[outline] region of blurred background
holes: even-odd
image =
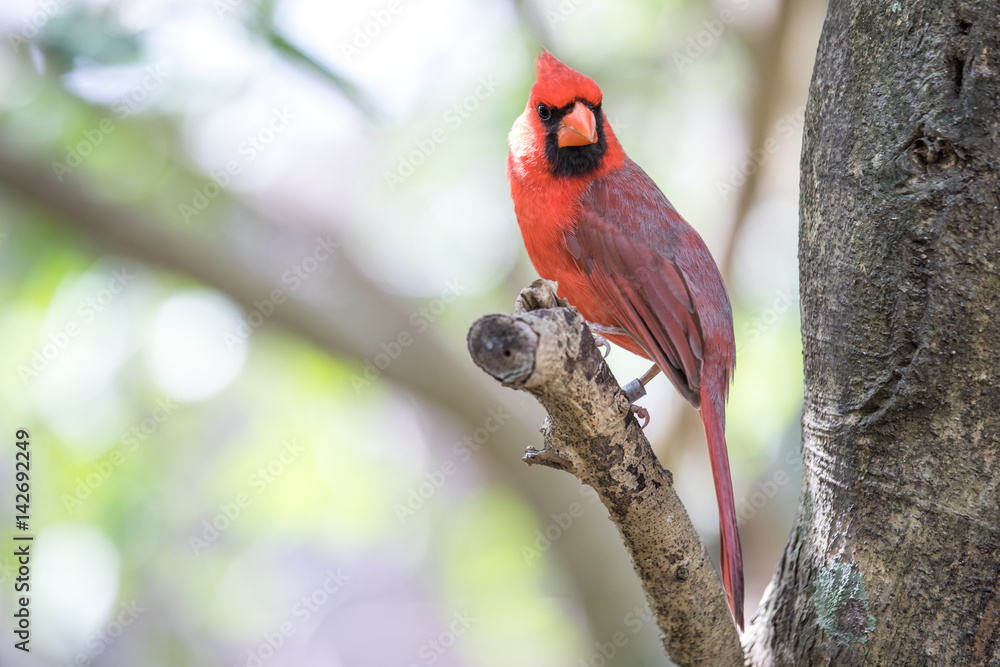
[[[505,176],[506,134],[525,104],[540,46],[599,82],[610,121],[624,146],[705,239],[723,270],[734,306],[738,356],[727,427],[752,615],[780,557],[798,500],[801,366],[796,250],[799,153],[804,103],[826,3],[819,0],[477,0],[326,2],[317,0],[5,0],[0,11],[0,400],[5,431],[0,452],[4,526],[0,530],[0,665],[581,666],[668,664],[624,547],[601,504],[570,475],[522,464],[523,448],[540,443],[541,410],[529,396],[502,389],[473,365],[464,346],[468,326],[483,313],[510,312],[519,289],[537,277],[522,248]],[[719,553],[715,499],[700,421],[662,375],[650,385],[648,434],[713,555]],[[31,654],[13,650],[15,433],[20,427],[31,432]],[[645,371],[645,362],[615,348],[608,361],[622,383]]]

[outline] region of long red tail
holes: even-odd
[[[742,557],[724,429],[724,411],[722,395],[713,396],[706,383],[700,390],[700,412],[705,429],[718,505],[720,523],[722,580],[734,618],[741,631],[744,629],[744,586]]]

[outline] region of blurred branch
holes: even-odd
[[[58,183],[50,172],[5,144],[0,147],[0,186],[31,204],[49,211],[71,231],[84,233],[97,244],[170,271],[189,276],[228,295],[249,312],[255,309],[254,301],[266,298],[276,289],[289,289],[280,276],[287,267],[272,268],[274,250],[283,245],[312,248],[316,237],[295,229],[295,224],[279,224],[254,217],[236,207],[239,226],[229,237],[222,234],[198,234],[162,223],[143,210],[103,201],[79,184],[82,173]],[[431,328],[414,338],[411,345],[383,371],[377,381],[386,379],[454,413],[469,431],[481,426],[491,410],[504,409],[512,416],[481,448],[479,466],[491,478],[504,480],[525,497],[543,517],[565,511],[569,498],[578,497],[578,487],[569,477],[545,478],[524,475],[517,457],[510,454],[539,439],[536,427],[525,417],[525,410],[452,350]],[[327,262],[331,274],[311,278],[309,295],[290,294],[268,320],[335,356],[354,358],[360,364],[381,352],[380,344],[412,329],[409,310],[372,283],[343,251]],[[624,557],[596,512],[582,515],[553,548],[583,599],[593,636],[608,637],[623,627],[623,620],[639,602],[639,591],[624,564]],[[637,665],[645,640],[640,640],[620,649],[627,662]],[[588,559],[571,556],[587,552]]]
[[[295,45],[270,26],[264,36],[272,48],[287,59],[317,74],[335,87],[370,120],[378,120],[378,114],[374,107],[358,86],[348,79],[315,59]]]
[[[767,33],[752,41],[752,51],[757,83],[748,113],[748,124],[750,128],[750,150],[761,149],[767,140],[769,130],[778,114],[782,100],[780,94],[783,67],[782,60],[783,48],[791,21],[791,0],[780,0],[774,20]],[[728,278],[731,273],[738,236],[745,222],[751,207],[757,198],[762,169],[759,165],[747,177],[739,191],[731,229],[720,265],[723,275]]]
[[[667,654],[678,665],[709,665],[720,667],[744,664],[743,652],[721,583],[704,547],[674,489],[670,472],[662,468],[631,411],[629,401],[608,368],[580,314],[556,296],[554,283],[538,279],[520,294],[515,315],[489,315],[474,323],[468,335],[468,346],[474,362],[505,386],[529,392],[544,406],[549,416],[543,427],[544,449],[527,448],[524,461],[566,471],[596,490],[621,534],[657,619]]]
[[[377,120],[379,114],[369,99],[354,82],[320,62],[287,39],[277,28],[274,19],[278,3],[274,0],[260,0],[250,29],[257,32],[274,50],[288,60],[314,73],[331,84],[370,120]]]
[[[146,212],[100,201],[68,181],[59,183],[49,174],[30,163],[13,157],[13,151],[0,149],[0,183],[27,200],[48,209],[104,245],[150,264],[189,276],[225,293],[249,311],[255,309],[254,301],[266,298],[277,288],[290,289],[280,280],[284,269],[273,271],[257,265],[254,270],[243,261],[233,240],[220,235],[197,235],[154,223]],[[326,303],[313,303],[292,294],[273,313],[269,321],[287,327],[331,354],[363,360],[379,351],[378,341],[372,342],[372,332],[409,330],[409,313],[374,286],[343,252],[339,252],[331,262],[331,295],[337,297]],[[496,403],[470,371],[433,331],[427,330],[410,347],[419,351],[400,356],[380,374],[423,396],[477,419]],[[245,238],[263,237],[262,244],[273,249],[276,233],[269,229],[272,225],[243,217],[241,233]],[[290,231],[284,228],[282,241],[311,249],[316,238],[305,234],[297,241],[289,238]],[[436,372],[447,369],[450,382],[438,382]]]

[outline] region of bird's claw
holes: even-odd
[[[630,406],[631,412],[635,414],[638,420],[639,419],[644,421],[640,424],[642,429],[649,425],[650,417],[648,410],[641,406],[639,406],[634,404]]]
[[[595,345],[599,348],[604,348],[603,357],[605,359],[609,356],[611,349],[610,343],[600,334],[593,334],[593,338]]]
[[[630,334],[620,327],[602,324],[594,322],[586,322],[594,338],[595,344],[599,347],[604,347],[606,351],[603,356],[606,359],[610,353],[611,349],[610,345],[603,335],[611,335],[628,337]]]

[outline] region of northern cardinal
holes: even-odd
[[[736,358],[731,307],[721,274],[702,238],[676,211],[650,177],[625,154],[602,109],[602,92],[595,82],[543,51],[536,61],[536,78],[525,109],[510,131],[507,169],[516,216],[529,257],[541,277],[558,282],[558,294],[569,301],[597,331],[607,331],[609,340],[656,363],[686,400],[699,410],[706,434],[720,517],[722,580],[735,621],[742,631],[744,590],[741,552],[724,429],[725,403]]]

